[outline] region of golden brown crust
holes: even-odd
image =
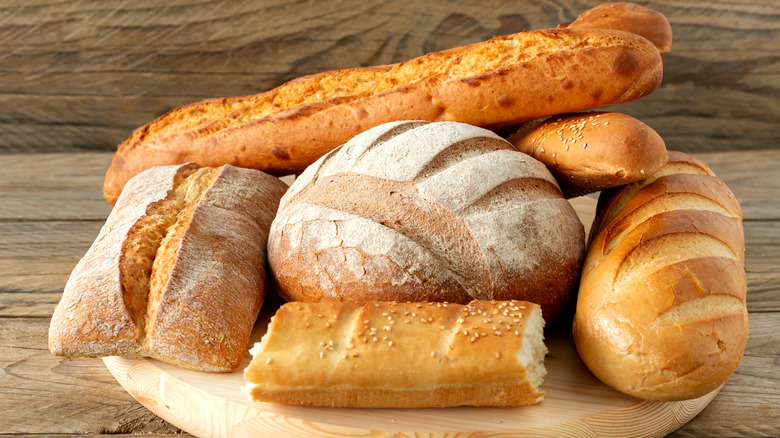
[[[229,371],[237,368],[243,357],[251,329],[265,295],[265,248],[269,226],[286,185],[276,178],[258,171],[225,166],[221,168],[202,168],[186,165],[153,168],[133,178],[119,200],[94,244],[74,270],[52,319],[49,335],[50,350],[56,355],[79,356],[135,355],[149,356],[182,366],[205,371]]]
[[[489,127],[500,127],[548,115],[585,109],[639,98],[655,90],[661,82],[662,68],[659,54],[646,39],[627,33],[615,31],[558,29],[526,32],[494,38],[485,42],[434,53],[402,63],[387,66],[341,70],[304,77],[258,95],[204,101],[179,108],[141,128],[119,146],[104,183],[104,198],[113,203],[127,180],[133,175],[150,166],[192,161],[205,166],[233,165],[258,169],[277,174],[299,172],[318,158],[366,129],[394,120],[411,119],[434,121],[457,121]]]
[[[540,307],[532,303],[512,301],[497,302],[475,301],[468,304],[370,302],[361,307],[346,303],[287,303],[277,311],[262,341],[253,350],[254,358],[245,371],[248,392],[255,401],[346,407],[438,407],[472,405],[477,406],[509,406],[539,402],[544,394],[536,389],[545,372],[541,362],[546,351],[542,340]]]
[[[579,16],[573,22],[560,24],[559,28],[577,29],[582,28],[611,29],[629,32],[646,38],[656,46],[662,56],[670,52],[673,38],[671,26],[667,18],[661,13],[630,2],[615,2],[602,4],[588,10]]]
[[[594,375],[617,390],[642,398],[663,401],[695,398],[714,390],[724,383],[737,367],[744,351],[748,330],[744,260],[744,239],[741,210],[731,191],[700,162],[685,154],[671,153],[669,163],[652,177],[609,193],[603,191],[593,238],[584,264],[573,330],[578,352]]]
[[[653,129],[633,117],[624,114],[611,112],[590,112],[556,116],[543,121],[531,122],[507,138],[517,149],[543,162],[557,179],[565,196],[570,198],[641,180],[654,173],[666,163],[668,156],[664,141]]]

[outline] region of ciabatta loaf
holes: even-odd
[[[268,229],[286,185],[276,178],[258,171],[233,167],[203,168],[193,164],[151,168],[130,181],[92,246],[72,272],[52,319],[49,334],[49,348],[54,355],[77,356],[138,355],[149,356],[182,366],[205,371],[231,371],[239,365],[244,355],[251,330],[265,296],[266,280],[266,245]]]
[[[665,401],[695,398],[715,390],[727,380],[737,367],[743,355],[748,333],[742,216],[739,203],[726,185],[713,174],[704,163],[686,154],[671,152],[668,164],[645,180],[602,193],[588,253],[583,269],[573,330],[578,352],[589,369],[602,381],[620,391],[640,398]]]
[[[589,112],[556,116],[547,119],[530,122],[508,138],[518,150],[532,156],[545,164],[558,181],[565,197],[570,198],[603,190],[607,188],[624,185],[647,178],[658,170],[667,162],[668,154],[664,141],[653,129],[640,121],[625,114],[610,112]]]
[[[252,350],[254,357],[245,372],[246,390],[255,401],[342,407],[390,407],[507,406],[532,404],[541,401],[544,394],[538,389],[546,372],[542,361],[547,351],[543,341],[543,321],[539,307],[532,303],[512,301],[496,302],[476,301],[468,304],[371,302],[361,307],[346,303],[286,303],[274,316],[265,336]]]
[[[584,252],[584,228],[570,204],[563,197],[555,180],[542,163],[513,149],[512,145],[489,130],[454,122],[403,121],[385,124],[361,134],[309,167],[295,182],[283,198],[269,235],[269,261],[278,292],[289,301],[348,301],[359,304],[371,301],[444,301],[465,304],[474,299],[523,300],[539,303],[549,323],[574,294]]]
[[[602,4],[588,10],[579,16],[572,22],[560,24],[558,28],[575,29],[610,29],[630,32],[641,36],[652,42],[657,48],[662,56],[670,52],[673,38],[671,26],[667,18],[661,13],[630,2],[615,2]]]
[[[409,119],[436,121],[457,121],[485,127],[497,128],[553,114],[575,111],[632,100],[647,95],[658,87],[663,76],[660,55],[653,45],[644,38],[624,32],[589,29],[551,29],[496,37],[488,41],[430,54],[398,64],[333,71],[300,78],[258,95],[208,100],[178,108],[142,127],[119,146],[105,179],[104,196],[112,204],[128,179],[147,167],[192,161],[207,166],[229,164],[281,174],[298,173],[323,155],[363,131],[386,122]]]

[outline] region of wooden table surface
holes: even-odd
[[[93,240],[111,208],[101,198],[102,179],[116,145],[135,128],[176,106],[204,98],[262,92],[297,76],[338,68],[395,62],[439,50],[529,28],[547,28],[572,18],[599,1],[467,1],[463,0],[389,1],[285,1],[244,2],[196,0],[168,2],[1,0],[0,15],[0,435],[143,434],[171,435],[182,432],[149,412],[117,384],[99,359],[67,359],[51,356],[46,348],[49,319],[70,272]],[[636,116],[657,130],[671,148],[693,153],[709,164],[742,201],[745,218],[750,336],[742,364],[710,406],[672,436],[780,436],[780,169],[780,3],[776,0],[722,1],[639,1],[667,15],[676,34],[672,53],[664,58],[665,76],[661,88],[647,98],[612,108]]]

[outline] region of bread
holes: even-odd
[[[643,399],[665,401],[696,398],[716,389],[725,382],[738,366],[743,354],[748,334],[742,217],[739,203],[726,185],[713,174],[704,163],[686,154],[671,152],[668,164],[650,178],[602,193],[582,276],[573,328],[575,342],[580,356],[596,377],[617,390]]]
[[[308,168],[293,184],[281,202],[269,236],[269,261],[277,291],[288,301],[348,301],[359,305],[371,301],[444,301],[464,304],[474,300],[524,300],[541,304],[546,321],[551,322],[574,294],[584,251],[584,228],[570,204],[564,199],[554,178],[540,162],[512,149],[512,145],[489,130],[454,122],[405,121],[388,123],[364,132]]]
[[[553,114],[575,111],[632,100],[646,95],[658,88],[662,75],[662,64],[657,50],[644,38],[617,31],[556,29],[523,32],[512,35],[496,37],[488,41],[430,54],[398,64],[327,72],[296,79],[277,88],[257,95],[208,100],[180,107],[142,127],[119,146],[104,181],[104,197],[112,204],[128,179],[145,168],[191,161],[207,166],[227,164],[258,169],[281,175],[300,172],[323,155],[363,131],[386,122],[407,119],[435,121],[457,121],[490,128],[497,128]]]
[[[610,29],[624,31],[639,35],[651,41],[657,48],[662,56],[670,52],[673,38],[671,26],[668,20],[663,14],[630,2],[615,2],[602,4],[586,11],[572,22],[560,24],[558,28],[575,29]]]
[[[266,245],[268,229],[286,185],[276,178],[258,171],[227,166],[219,168],[201,168],[193,164],[152,168],[131,179],[93,244],[72,272],[52,319],[49,332],[49,348],[54,355],[77,356],[141,355],[156,358],[185,367],[205,371],[229,371],[238,367],[245,353],[250,333],[265,295],[266,279]]]
[[[668,160],[668,154],[664,141],[653,129],[633,117],[624,114],[611,112],[590,112],[555,116],[545,120],[530,122],[507,138],[520,151],[530,155],[544,163],[558,181],[565,197],[570,198],[641,180],[654,173]]]
[[[532,303],[474,301],[465,306],[453,304],[371,302],[360,307],[347,303],[288,303],[282,306],[273,318],[266,335],[252,350],[253,359],[245,371],[246,390],[254,401],[341,407],[387,407],[400,408],[464,406],[508,406],[538,403],[545,394],[538,389],[546,372],[543,362],[547,350],[543,342],[543,321],[539,307]]]

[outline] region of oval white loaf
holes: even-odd
[[[550,322],[573,294],[584,253],[584,231],[581,223],[549,171],[538,161],[513,149],[512,145],[488,130],[453,122],[402,121],[385,124],[367,131],[317,161],[302,174],[283,197],[269,236],[269,260],[278,291],[287,300],[315,302],[320,301],[440,301],[467,303],[473,299],[522,300],[540,303],[546,320]]]
[[[602,193],[592,231],[592,239],[583,268],[573,329],[577,350],[587,366],[599,379],[621,392],[645,399],[666,401],[696,398],[715,390],[726,381],[738,366],[745,348],[748,332],[742,215],[739,203],[727,186],[702,162],[687,154],[670,151],[668,163],[650,178]]]

